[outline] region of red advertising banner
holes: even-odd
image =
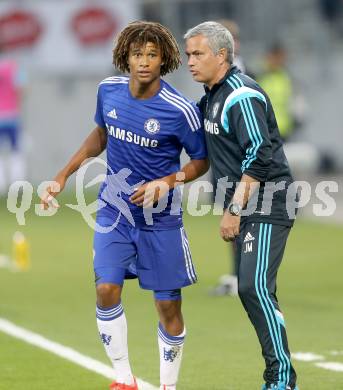
[[[107,40],[112,39],[117,28],[117,24],[114,18],[114,15],[104,8],[96,7],[80,9],[73,17],[71,21],[72,29],[81,44],[87,46],[106,42]]]
[[[0,0],[0,43],[9,55],[13,55],[27,69],[36,71],[40,73],[73,73],[81,74],[99,72],[107,72],[112,66],[112,58],[113,42],[115,35],[131,21],[139,19],[140,8],[137,0],[70,0],[66,1],[56,0],[26,0],[18,3],[11,0]]]
[[[14,9],[6,13],[0,15],[0,45],[5,49],[13,49],[25,47],[29,47],[35,44],[40,37],[42,32],[42,26],[36,14],[32,12],[20,10],[21,9]]]

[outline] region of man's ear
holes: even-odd
[[[227,61],[227,49],[223,48],[221,48],[218,52],[218,54],[217,54],[220,58],[220,64],[221,64]]]

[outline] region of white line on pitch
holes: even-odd
[[[337,372],[343,372],[343,365],[342,363],[334,362],[328,362],[323,360],[325,360],[324,356],[311,353],[312,352],[298,352],[292,354],[292,358],[295,360],[314,363],[315,366],[324,369]]]
[[[322,362],[318,363],[315,363],[316,366],[321,368],[333,371],[339,372],[343,372],[343,365],[342,363],[334,362]]]
[[[299,361],[309,362],[320,361],[324,360],[324,356],[311,353],[312,352],[299,352],[295,353],[292,353],[292,358]]]
[[[82,354],[73,349],[47,339],[39,334],[34,333],[16,325],[5,319],[0,318],[0,331],[35,346],[48,351],[66,360],[68,360],[88,370],[92,371],[109,379],[113,380],[115,376],[114,371],[111,367],[103,363]],[[140,390],[157,390],[157,388],[149,383],[137,378],[137,382]]]
[[[329,352],[330,354],[330,355],[334,356],[338,356],[343,355],[343,351],[340,351],[334,350]]]

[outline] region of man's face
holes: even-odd
[[[212,86],[217,77],[217,75],[220,69],[220,65],[223,61],[223,55],[215,54],[213,52],[209,45],[207,37],[202,35],[198,35],[187,39],[186,44],[186,54],[188,58],[188,66],[194,80],[198,82],[201,82],[209,86]]]
[[[160,77],[160,73],[161,69],[162,61],[160,48],[153,43],[147,41],[146,45],[140,46],[136,44],[131,44],[129,54],[128,63],[130,71],[130,75],[139,82],[145,84],[149,84],[154,80]]]

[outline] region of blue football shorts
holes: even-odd
[[[94,268],[96,284],[109,283],[123,285],[124,279],[138,277],[140,288],[157,291],[175,290],[196,283],[197,278],[193,263],[186,233],[183,226],[166,230],[149,230],[119,223],[113,230],[107,233],[94,232]],[[97,223],[104,227],[113,225],[113,220],[107,216],[97,216]]]
[[[19,138],[20,128],[19,121],[1,121],[0,119],[0,143],[4,143],[5,142],[9,143],[10,146],[13,151],[17,151],[19,146]]]

